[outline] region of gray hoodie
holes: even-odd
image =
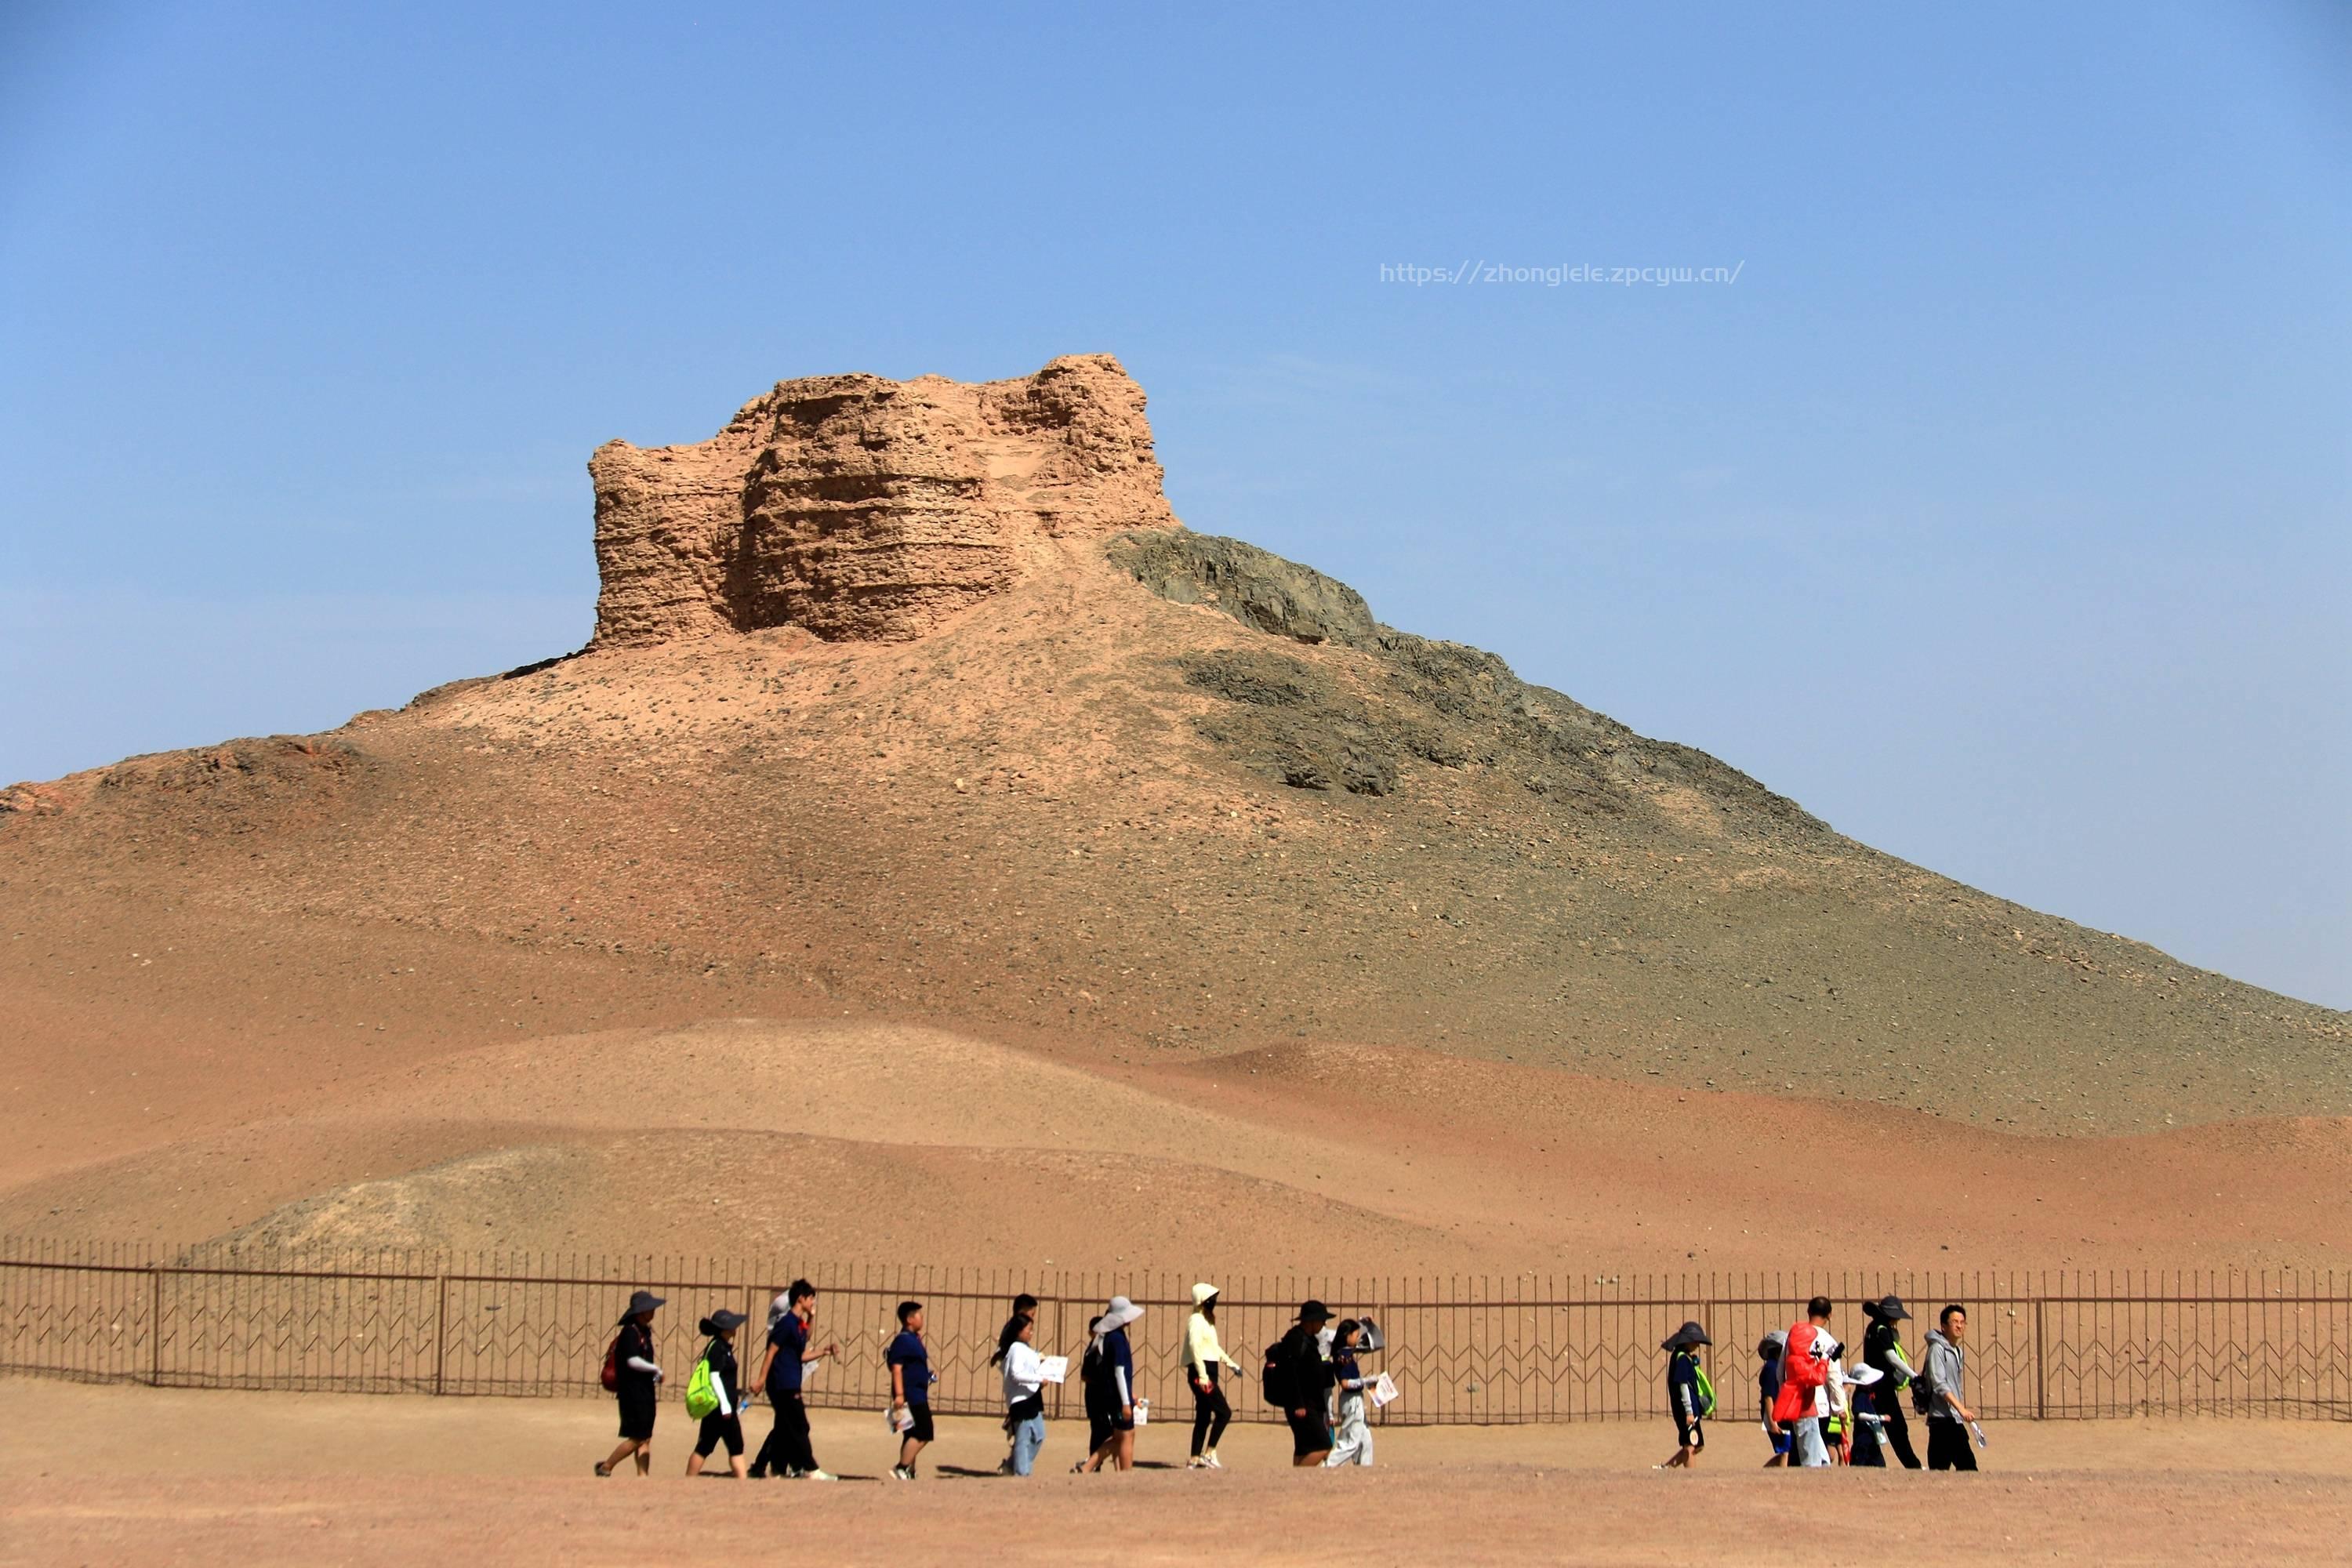
[[[1937,1397],[1928,1415],[1930,1419],[1957,1419],[1948,1402],[1968,1403],[1964,1382],[1965,1352],[1940,1331],[1932,1331],[1926,1336],[1924,1373]]]

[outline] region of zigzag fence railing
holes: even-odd
[[[815,1405],[880,1409],[889,1384],[883,1355],[900,1299],[923,1300],[942,1413],[995,1413],[998,1378],[987,1362],[1012,1296],[1023,1289],[1040,1298],[1039,1347],[1076,1355],[1090,1316],[1114,1289],[1148,1308],[1132,1334],[1139,1384],[1160,1419],[1190,1419],[1181,1354],[1191,1279],[1154,1273],[866,1267],[643,1258],[380,1253],[324,1257],[0,1239],[0,1373],[181,1387],[551,1397],[598,1394],[597,1368],[630,1289],[646,1286],[669,1299],[656,1323],[657,1351],[679,1377],[700,1347],[695,1320],[724,1305],[751,1316],[742,1342],[754,1364],[769,1299],[800,1273],[819,1285],[817,1339],[839,1341],[842,1359],[813,1368],[807,1395]],[[1687,1318],[1706,1323],[1715,1342],[1708,1359],[1727,1419],[1752,1416],[1758,1340],[1791,1321],[1816,1291],[1838,1303],[1832,1331],[1859,1342],[1862,1299],[1898,1291],[1918,1317],[1905,1327],[1911,1353],[1944,1301],[1969,1307],[1970,1401],[1989,1415],[2011,1420],[2189,1415],[2352,1420],[2352,1276],[2294,1272],[2017,1274],[1892,1271],[1871,1275],[1712,1274],[1418,1279],[1319,1276],[1223,1278],[1219,1329],[1245,1373],[1232,1392],[1240,1419],[1276,1419],[1255,1390],[1255,1360],[1308,1296],[1381,1322],[1391,1347],[1376,1360],[1404,1390],[1382,1418],[1391,1425],[1486,1425],[1656,1416],[1664,1413],[1659,1341]],[[1080,1412],[1075,1386],[1055,1414]]]

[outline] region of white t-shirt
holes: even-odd
[[[1823,1363],[1823,1377],[1814,1394],[1814,1414],[1824,1418],[1832,1413],[1832,1384],[1842,1379],[1843,1345],[1824,1329],[1817,1330],[1807,1353],[1811,1360]]]

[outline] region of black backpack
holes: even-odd
[[[1931,1362],[1923,1355],[1922,1365],[1910,1382],[1910,1392],[1915,1413],[1921,1417],[1929,1416],[1936,1412],[1938,1403],[1934,1384],[1927,1370]]]
[[[1288,1355],[1289,1334],[1265,1348],[1262,1371],[1261,1387],[1266,1401],[1272,1405],[1286,1412],[1290,1408]]]

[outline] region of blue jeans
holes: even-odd
[[[1042,1414],[1019,1422],[1014,1428],[1012,1458],[1013,1473],[1017,1476],[1031,1475],[1035,1458],[1046,1436],[1045,1422]]]

